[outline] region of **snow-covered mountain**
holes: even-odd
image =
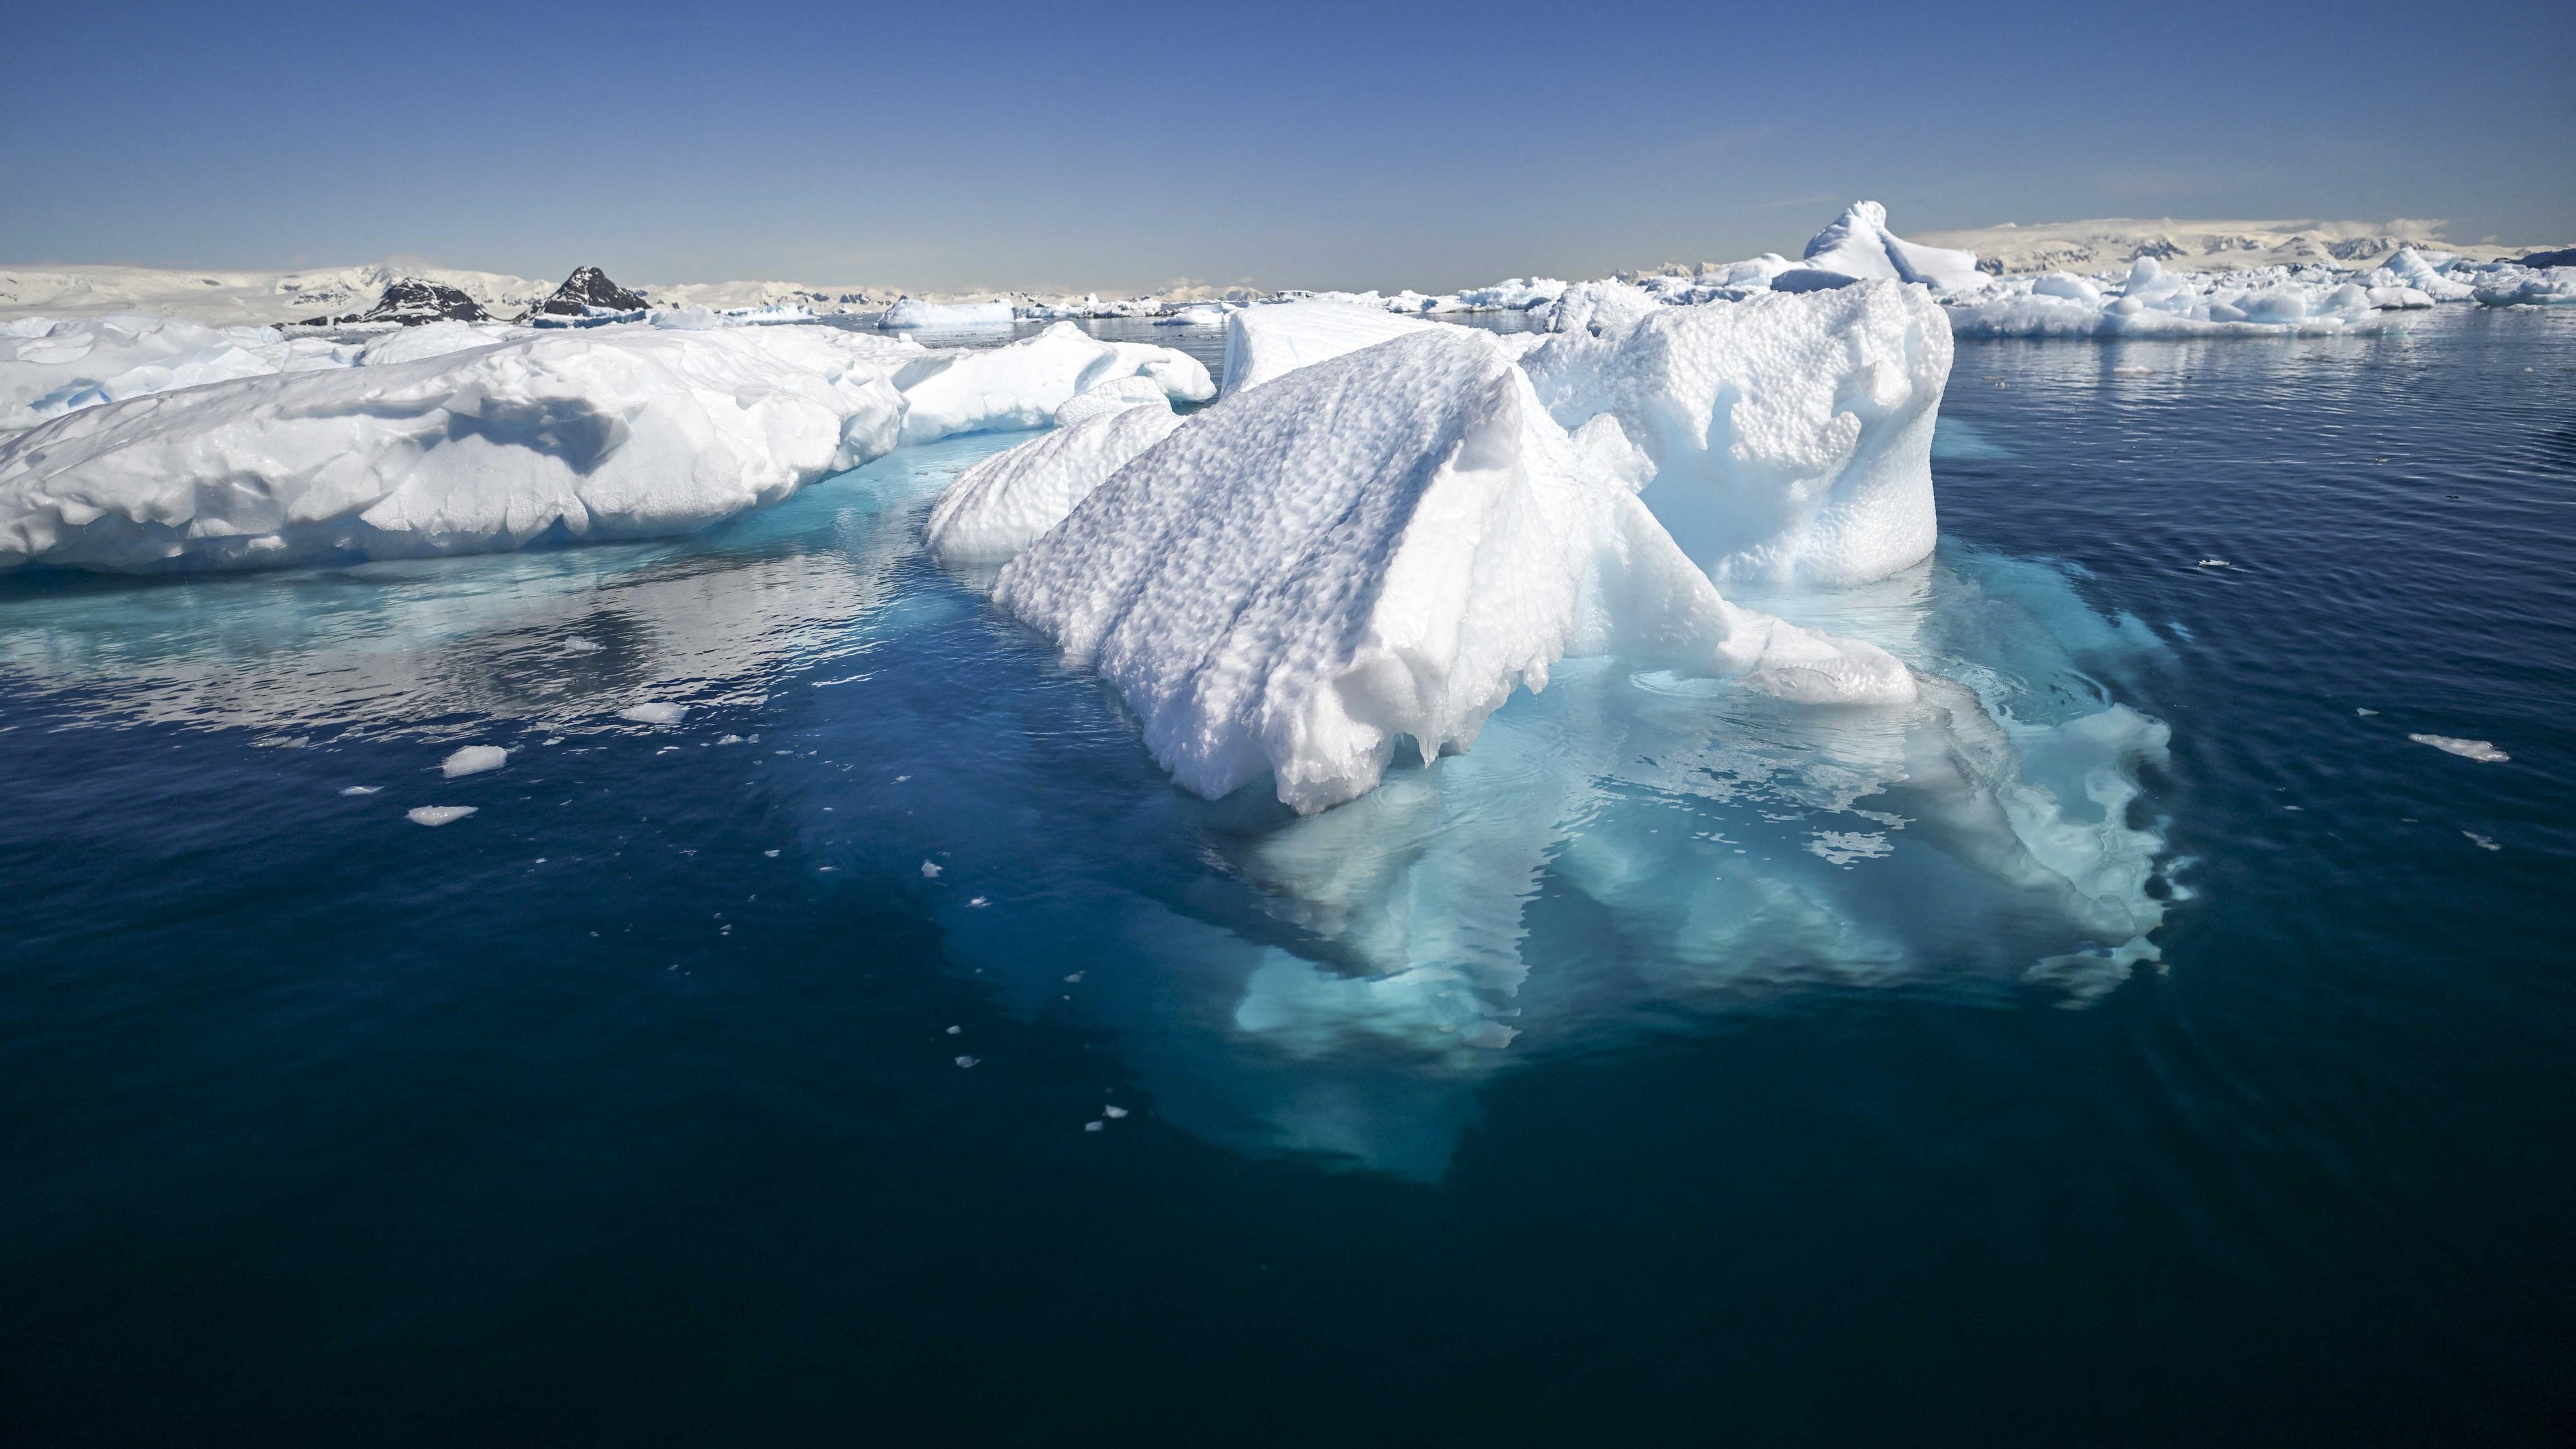
[[[2171,270],[2186,271],[2319,264],[2366,270],[2385,262],[2403,247],[2449,252],[2472,261],[2510,260],[2532,249],[2445,240],[2440,220],[2393,219],[2386,221],[2109,219],[2026,225],[2007,224],[1979,229],[1918,233],[1916,240],[1930,245],[1975,251],[1986,271],[2004,274],[2055,271],[2086,273],[2124,268],[2144,256]]]
[[[409,279],[455,289],[492,316],[518,315],[553,292],[552,283],[503,274],[372,264],[315,271],[259,272],[177,270],[119,266],[0,267],[0,318],[26,316],[73,317],[135,312],[181,317],[215,326],[288,324],[319,315],[338,316],[366,311],[379,303],[389,285]]]

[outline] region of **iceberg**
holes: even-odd
[[[350,366],[358,360],[358,346],[315,338],[292,339],[267,326],[216,328],[172,317],[127,313],[71,319],[28,318],[0,325],[0,434],[25,429],[72,411],[175,388],[281,372]]]
[[[2473,291],[2476,302],[2489,306],[2542,305],[2576,305],[2576,266],[2532,267],[2502,263],[2479,269]]]
[[[1936,536],[1930,442],[1952,358],[1951,328],[1927,294],[1884,279],[1806,294],[1759,293],[1739,302],[1673,308],[1656,304],[1638,289],[1611,282],[1570,289],[1557,307],[1548,333],[1521,361],[1556,421],[1574,427],[1597,414],[1612,416],[1654,464],[1642,500],[1690,558],[1720,583],[1742,580],[1848,585],[1882,577],[1929,555]]]
[[[1309,814],[1372,790],[1406,738],[1424,760],[1471,745],[1482,723],[1519,687],[1544,688],[1550,667],[1568,654],[1616,653],[1806,701],[1881,704],[1913,699],[1913,678],[1891,655],[1730,605],[1636,498],[1647,463],[1606,416],[1569,432],[1549,416],[1503,342],[1477,330],[1429,326],[1280,374],[1201,413],[1119,469],[997,574],[992,597],[1118,691],[1139,719],[1149,753],[1187,789],[1213,799],[1269,775],[1281,802]]]
[[[907,298],[892,304],[878,324],[888,330],[937,329],[953,330],[1007,328],[1016,321],[1012,305],[1001,301],[974,303],[936,303]]]
[[[1998,278],[1981,293],[1950,303],[1950,322],[1956,335],[1986,337],[2173,337],[2319,335],[2380,331],[2396,324],[2380,313],[2432,303],[2424,294],[2403,295],[2410,284],[2365,285],[2331,267],[2269,267],[2226,272],[2184,273],[2165,269],[2153,257],[2140,257],[2120,280],[2095,282],[2063,273]]]
[[[1938,292],[1970,292],[1983,286],[1989,280],[1979,270],[1974,252],[1925,246],[1903,240],[1889,231],[1884,205],[1867,200],[1856,202],[1808,243],[1802,265],[1771,275],[1770,287],[1783,291],[1807,291],[1837,288],[1858,280],[1882,279],[1922,284]]]
[[[993,349],[944,351],[926,356],[908,366],[897,380],[907,403],[899,440],[910,445],[964,432],[1032,429],[1052,424],[1056,410],[1076,395],[1116,379],[1139,376],[1155,384],[1172,400],[1196,402],[1212,398],[1217,390],[1204,365],[1180,351],[1150,344],[1109,342],[1093,338],[1071,322],[1057,322],[1038,335]]]
[[[448,322],[367,344],[385,351],[368,365],[244,378],[88,408],[0,441],[0,570],[29,563],[124,571],[259,567],[309,560],[505,551],[542,539],[636,538],[688,531],[779,500],[808,482],[882,455],[897,445],[974,431],[1042,426],[1079,391],[1126,379],[1166,397],[1200,401],[1214,392],[1203,365],[1169,348],[1097,342],[1069,327],[984,352],[935,352],[906,340],[813,325],[699,330],[623,325],[577,330],[486,329]]]

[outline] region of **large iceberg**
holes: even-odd
[[[1313,812],[1369,791],[1407,739],[1424,759],[1465,747],[1517,686],[1544,687],[1550,667],[1569,654],[1615,653],[1810,701],[1889,703],[1913,698],[1912,676],[1889,655],[1728,604],[1634,495],[1647,463],[1606,416],[1570,432],[1552,420],[1500,339],[1469,329],[1429,327],[1286,373],[1200,414],[1118,470],[999,572],[993,597],[1115,688],[1139,717],[1149,752],[1189,790],[1214,798],[1269,774],[1281,802]]]
[[[1919,283],[1942,293],[1972,291],[1986,283],[1973,252],[1925,246],[1903,240],[1889,231],[1884,205],[1866,199],[1852,205],[1807,244],[1803,265],[1771,274],[1769,286],[1781,291],[1807,291],[1841,287],[1855,280],[1877,279]]]
[[[685,531],[776,501],[811,480],[881,455],[903,441],[1041,425],[1078,392],[1122,378],[1141,378],[1170,397],[1204,398],[1213,390],[1202,365],[1170,349],[1053,334],[973,354],[932,351],[905,340],[818,326],[678,330],[637,325],[513,335],[494,342],[461,325],[442,337],[417,329],[435,355],[412,359],[399,341],[365,366],[258,376],[159,393],[78,411],[0,442],[0,569],[31,563],[124,571],[256,567],[320,558],[405,556],[516,549],[536,540],[638,537]]]
[[[1057,322],[1038,335],[998,348],[944,351],[919,358],[897,379],[907,401],[900,441],[910,445],[964,432],[1016,430],[1048,426],[1064,402],[1101,384],[1124,377],[1146,377],[1174,401],[1206,401],[1217,391],[1203,364],[1179,351],[1150,344],[1107,342],[1090,336],[1072,322]]]
[[[1063,520],[1084,498],[1135,457],[1162,440],[1183,423],[1159,390],[1144,382],[1141,397],[1132,389],[1143,380],[1130,378],[1078,396],[1057,411],[1058,428],[1040,438],[985,459],[963,473],[944,491],[925,526],[926,545],[934,558],[953,567],[1002,564]]]
[[[2533,267],[2503,263],[2477,270],[2473,291],[2476,301],[2491,306],[2540,305],[2576,305],[2576,266]]]
[[[1016,316],[1010,303],[999,301],[976,303],[938,303],[906,298],[896,303],[883,314],[879,326],[889,329],[951,330],[1007,328],[1013,325]]]
[[[1922,291],[1879,279],[1803,296],[1762,292],[1739,302],[1682,307],[1658,306],[1637,289],[1613,283],[1571,289],[1556,308],[1552,332],[1522,359],[1541,399],[1560,423],[1571,427],[1601,413],[1613,417],[1655,464],[1643,500],[1688,555],[1715,579],[1850,584],[1881,577],[1929,555],[1936,537],[1930,441],[1952,358],[1951,333],[1939,307]]]

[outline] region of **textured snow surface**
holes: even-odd
[[[1169,435],[1183,422],[1158,392],[1147,402],[1117,401],[1118,383],[1068,402],[1058,415],[1073,414],[1055,431],[984,460],[962,474],[943,492],[926,525],[927,544],[933,556],[951,567],[1002,563],[1062,521],[1082,500],[1128,462]],[[1085,407],[1095,397],[1105,401]]]
[[[1523,359],[1540,397],[1559,423],[1574,426],[1599,413],[1613,417],[1655,465],[1642,499],[1687,554],[1714,578],[1847,584],[1879,578],[1929,555],[1936,535],[1929,445],[1952,358],[1951,329],[1926,292],[1885,279],[1805,294],[1761,293],[1739,302],[1668,308],[1619,283],[1571,289],[1555,308],[1554,331]]]
[[[2473,293],[2478,302],[2493,306],[2530,305],[2576,305],[2576,266],[2528,267],[2510,264],[2500,264],[2474,273]]]
[[[1434,325],[1367,306],[1338,301],[1302,301],[1250,307],[1229,315],[1224,388],[1228,398],[1287,372]]]
[[[309,338],[292,340],[273,328],[216,328],[176,318],[127,313],[68,319],[30,318],[0,325],[0,434],[20,430],[78,409],[180,387],[286,371],[349,366],[358,358],[356,345]]]
[[[1287,372],[1195,416],[1109,477],[999,573],[994,598],[1115,688],[1139,717],[1148,749],[1185,787],[1213,798],[1270,773],[1281,801],[1315,811],[1371,790],[1405,738],[1425,758],[1465,747],[1518,685],[1543,689],[1550,667],[1566,654],[1615,652],[1805,700],[1886,703],[1912,699],[1912,676],[1889,655],[1729,605],[1631,492],[1646,463],[1607,417],[1570,433],[1547,415],[1506,345],[1484,332],[1431,326]]]
[[[926,350],[906,340],[817,326],[675,330],[641,325],[502,334],[450,323],[370,344],[399,359],[412,347],[440,346],[431,357],[237,379],[84,409],[0,441],[0,569],[30,562],[123,571],[270,566],[300,560],[509,550],[543,538],[637,538],[688,530],[782,499],[803,484],[913,442],[982,429],[1042,426],[1081,389],[1136,378],[1170,396],[1204,398],[1213,391],[1201,364],[1167,348],[1095,342],[1068,327],[998,349],[962,354]]]

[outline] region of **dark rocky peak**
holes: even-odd
[[[648,304],[639,293],[619,286],[595,266],[583,266],[574,271],[552,295],[531,311],[531,316],[581,317],[594,310],[628,312],[645,309]]]
[[[330,326],[392,322],[407,326],[442,320],[481,322],[493,320],[469,295],[455,288],[416,279],[402,279],[388,285],[378,302],[366,312],[307,319],[301,326]]]
[[[2576,248],[2531,253],[2518,259],[2517,264],[2528,267],[2561,267],[2576,266]]]

